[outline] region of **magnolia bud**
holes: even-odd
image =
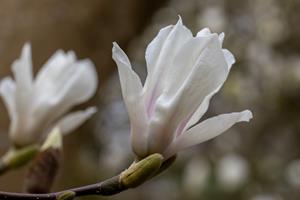
[[[50,190],[55,179],[57,172],[59,168],[59,164],[61,155],[62,141],[62,136],[59,129],[55,128],[49,135],[42,147],[39,153],[33,162],[30,168],[29,168],[25,182],[25,191],[31,193],[48,193]]]
[[[162,164],[163,160],[163,158],[161,154],[155,153],[143,159],[138,162],[132,164],[128,169],[121,173],[120,178],[120,182],[123,186],[127,188],[131,188],[136,187],[140,185],[157,172],[160,168]]]

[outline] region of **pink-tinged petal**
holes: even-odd
[[[188,130],[174,141],[168,148],[164,153],[164,157],[167,158],[175,154],[179,151],[183,149],[187,148],[206,141],[215,137],[226,131],[236,123],[244,121],[247,122],[252,118],[252,113],[248,110],[244,110],[246,111],[233,113],[219,115],[215,117],[210,118],[204,121]]]
[[[144,102],[142,94],[142,85],[140,79],[136,73],[132,70],[131,65],[127,56],[123,51],[117,44],[118,43],[113,43],[113,48],[112,50],[113,54],[113,58],[117,65],[121,84],[122,93],[128,113],[130,118],[131,126],[131,135],[132,145],[133,149],[137,155],[141,156],[146,154],[147,150],[147,135],[144,129],[145,129],[147,121],[146,118],[146,114]]]
[[[165,76],[168,76],[168,70],[173,67],[173,61],[177,53],[181,46],[193,37],[191,31],[184,26],[180,17],[177,24],[173,26],[169,26],[161,30],[151,43],[147,46],[146,55],[145,54],[147,66],[148,74],[145,83],[144,89],[146,105],[151,107],[158,97],[163,91],[163,87],[160,83],[160,80],[163,80]],[[150,110],[150,115],[153,110]]]
[[[80,126],[93,115],[97,112],[97,108],[95,107],[90,107],[86,109],[87,110],[72,112],[65,116],[60,120],[58,122],[54,127],[60,127],[58,128],[62,131],[60,132],[65,135],[72,132]]]
[[[16,106],[15,97],[16,87],[15,82],[9,77],[7,77],[3,79],[0,84],[0,94],[3,100],[9,115],[11,121],[14,121],[17,114],[16,111]]]

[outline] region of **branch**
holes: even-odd
[[[121,192],[127,189],[136,187],[140,185],[149,179],[161,172],[161,169],[165,169],[164,163],[167,163],[168,161],[163,162],[163,157],[159,154],[153,154],[137,162],[132,164],[128,169],[124,170],[121,174],[101,182],[94,184],[53,193],[43,194],[34,194],[18,193],[4,192],[0,191],[0,199],[7,200],[71,200],[77,197],[91,195],[98,195],[107,196],[116,194]]]
[[[105,196],[112,195],[119,193],[126,189],[122,184],[121,185],[119,180],[120,180],[119,176],[116,176],[99,183],[81,187],[71,189],[59,192],[44,194],[34,194],[16,193],[4,192],[0,191],[0,199],[15,200],[55,200],[72,199],[76,197],[84,196],[89,195],[101,195]]]

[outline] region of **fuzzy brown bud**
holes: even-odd
[[[28,171],[27,176],[25,182],[25,191],[29,193],[46,193],[50,192],[52,186],[54,181],[60,165],[61,155],[62,154],[61,149],[61,143],[62,145],[61,137],[62,137],[58,129],[54,129],[50,134],[47,139],[45,143],[42,147],[41,150],[34,160]]]

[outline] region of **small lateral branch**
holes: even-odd
[[[119,177],[120,176],[116,176],[102,182],[94,184],[76,188],[71,189],[59,192],[44,194],[36,194],[18,193],[4,192],[0,191],[0,199],[3,200],[64,200],[64,194],[70,193],[74,193],[74,196],[71,198],[65,198],[69,200],[77,197],[89,195],[100,195],[107,196],[116,194],[121,192],[128,188],[126,188],[120,184]]]

